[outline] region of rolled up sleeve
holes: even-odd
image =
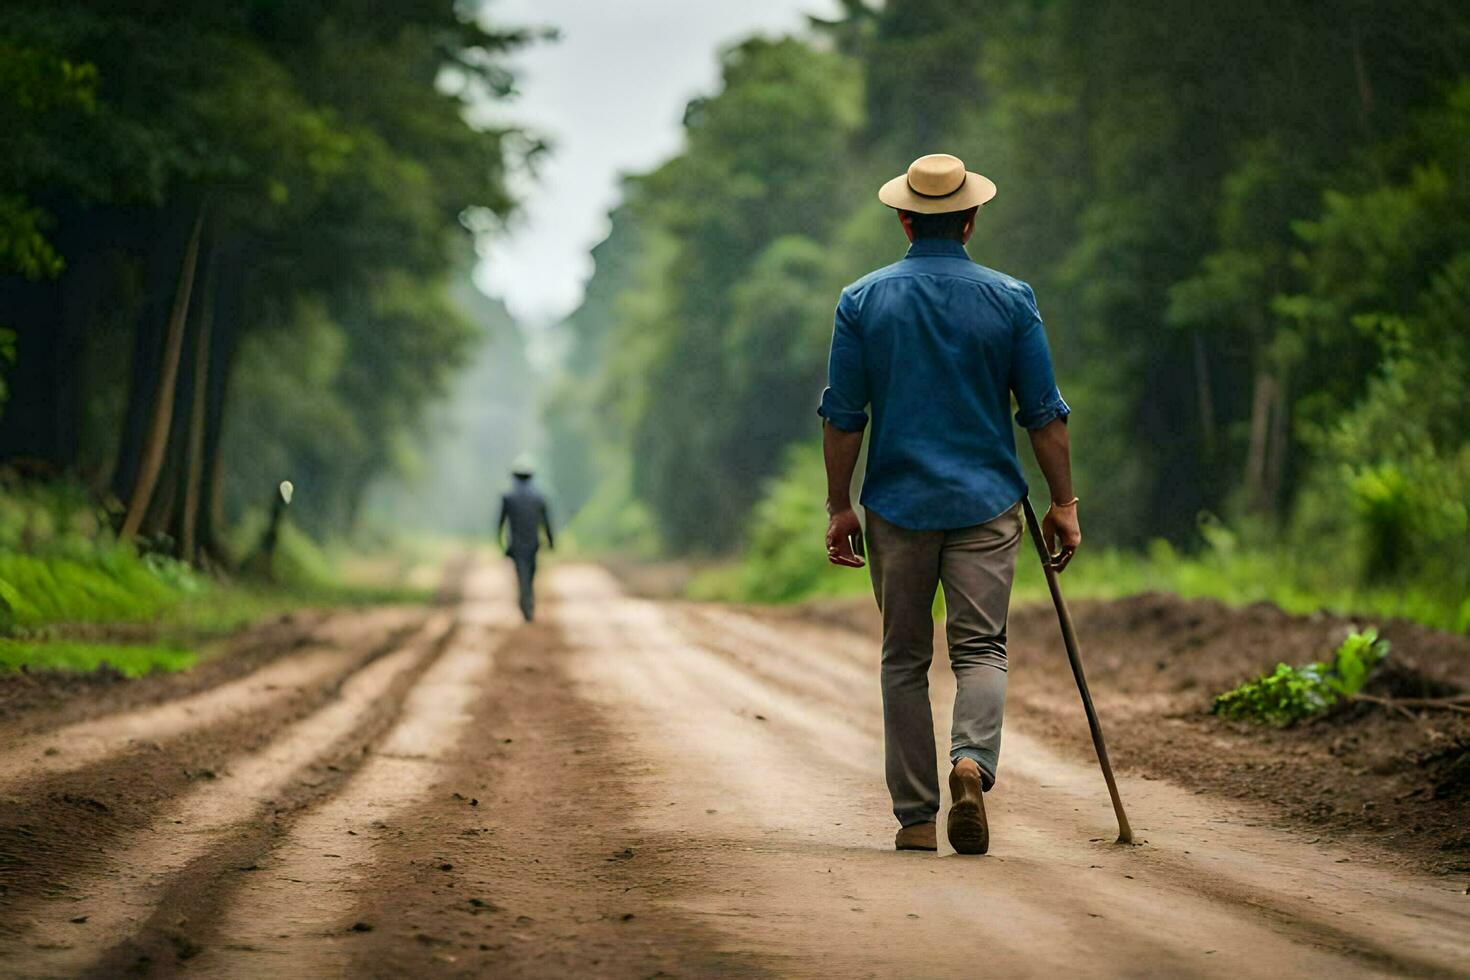
[[[1058,418],[1066,418],[1072,411],[1062,397],[1055,380],[1054,370],[1042,320],[1037,308],[1034,294],[1028,285],[1024,290],[1024,297],[1019,306],[1015,325],[1017,330],[1012,356],[1010,386],[1017,404],[1016,423],[1027,429],[1039,429]]]
[[[844,294],[839,302],[836,313],[828,367],[828,387],[824,390],[817,413],[837,429],[852,432],[863,430],[869,421],[866,409],[869,399],[861,336],[858,329],[855,305],[848,295]]]

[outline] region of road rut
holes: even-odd
[[[994,844],[985,858],[895,852],[881,769],[881,719],[874,644],[856,633],[724,608],[630,598],[599,567],[554,566],[544,580],[543,622],[518,624],[508,570],[495,562],[466,573],[461,595],[373,656],[306,649],[236,682],[260,737],[239,742],[207,780],[147,780],[115,747],[162,733],[236,731],[239,703],[221,687],[180,702],[48,734],[84,758],[68,770],[24,765],[46,738],[0,755],[13,827],[63,814],[83,831],[74,848],[24,852],[25,835],[1,837],[0,874],[27,884],[0,892],[0,974],[214,976],[1030,976],[1300,976],[1465,975],[1470,972],[1470,901],[1442,881],[1387,869],[1364,849],[1333,848],[1272,824],[1269,813],[1189,792],[1162,781],[1122,780],[1140,847],[1117,847],[1105,789],[1094,766],[1033,735],[1024,704],[1009,717],[1000,783],[988,799]],[[317,697],[306,714],[271,713],[270,671],[291,671]],[[954,688],[942,664],[931,682],[940,727]],[[77,794],[103,802],[86,818],[74,815]],[[120,771],[143,783],[129,796],[115,786]]]

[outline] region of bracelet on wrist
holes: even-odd
[[[1058,501],[1054,499],[1051,502],[1052,507],[1059,507],[1063,508],[1075,506],[1080,501],[1079,497],[1074,496],[1071,500],[1064,502]]]

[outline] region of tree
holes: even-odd
[[[99,490],[110,464],[112,492],[125,504],[121,531],[168,535],[182,551],[218,554],[223,503],[255,498],[255,492],[224,493],[226,483],[260,480],[259,470],[238,459],[227,418],[257,384],[233,384],[238,358],[262,335],[298,329],[316,338],[329,322],[345,343],[326,393],[363,436],[352,451],[315,458],[280,457],[282,471],[320,466],[303,488],[303,514],[341,528],[351,517],[369,479],[394,463],[393,444],[413,433],[452,369],[464,360],[471,330],[443,302],[443,278],[474,214],[508,212],[507,172],[540,151],[539,143],[513,129],[479,127],[467,121],[467,100],[504,98],[514,84],[501,56],[537,35],[491,27],[480,3],[407,2],[385,11],[363,0],[172,4],[165,19],[150,0],[71,0],[42,10],[10,5],[0,9],[0,36],[8,38],[3,70],[35,80],[16,97],[18,126],[4,136],[27,163],[0,192],[0,243],[19,271],[68,269],[60,281],[8,294],[0,313],[15,323],[25,380],[0,431],[0,455],[38,454],[54,467],[88,473]],[[131,346],[131,366],[121,377],[90,352]],[[121,409],[92,416],[93,389],[126,391]],[[329,356],[330,346],[307,344],[309,356]]]
[[[596,325],[596,343],[574,345],[576,396],[561,399],[618,449],[583,478],[617,487],[631,457],[631,493],[653,513],[669,551],[725,548],[788,444],[814,438],[813,405],[832,304],[843,283],[902,254],[893,219],[870,191],[919,153],[950,149],[996,180],[1000,195],[981,211],[971,255],[1035,285],[1067,399],[1072,405],[1078,486],[1094,488],[1092,541],[1138,546],[1158,536],[1191,547],[1203,511],[1225,515],[1268,544],[1319,529],[1360,539],[1367,571],[1428,561],[1421,543],[1447,541],[1414,526],[1407,513],[1435,513],[1443,528],[1460,524],[1405,488],[1425,486],[1454,498],[1462,443],[1402,403],[1417,384],[1461,399],[1453,312],[1460,287],[1460,198],[1435,181],[1464,184],[1461,123],[1444,91],[1470,72],[1470,16],[1453,5],[1347,0],[1218,6],[1043,0],[937,4],[929,0],[851,1],[807,37],[749,42],[726,53],[721,89],[689,106],[686,149],[647,175],[627,181],[621,212],[636,216],[639,236],[623,240],[618,272],[601,254],[576,331]],[[1395,411],[1404,411],[1409,443],[1389,434]]]
[[[816,52],[792,38],[774,42],[756,39],[730,49],[723,58],[723,89],[719,95],[691,103],[684,118],[689,150],[647,177],[640,191],[640,219],[672,242],[667,264],[660,269],[654,311],[637,329],[651,333],[648,361],[642,365],[643,388],[632,419],[633,486],[651,508],[667,541],[675,548],[719,548],[729,541],[722,528],[737,525],[766,475],[742,450],[748,443],[745,414],[736,408],[742,395],[725,355],[735,290],[770,242],[790,232],[823,236],[842,215],[846,187],[840,165],[858,121],[857,87],[852,65],[838,55]],[[780,445],[761,450],[772,461]]]

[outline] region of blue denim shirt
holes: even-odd
[[[861,503],[896,525],[917,530],[955,529],[983,523],[1005,512],[1026,493],[1010,418],[1011,395],[1016,396],[1016,423],[1033,430],[1071,413],[1055,383],[1051,357],[1033,292],[1027,284],[972,262],[960,242],[924,238],[914,243],[903,260],[866,276],[843,290],[837,309],[829,362],[829,387],[824,391],[818,413],[839,430],[861,431],[873,416]]]

